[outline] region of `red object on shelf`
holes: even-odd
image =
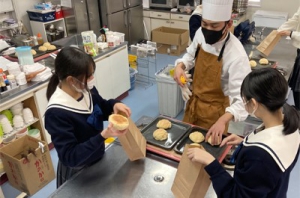
[[[58,19],[63,18],[63,14],[62,10],[58,10],[60,11],[56,11],[55,14],[55,19]]]

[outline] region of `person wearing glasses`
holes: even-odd
[[[95,63],[92,58],[80,49],[73,47],[65,47],[59,52],[55,61],[55,71],[49,82],[46,95],[49,101],[45,115],[45,127],[51,136],[52,141],[57,152],[59,160],[57,170],[57,187],[61,186],[62,184],[80,170],[97,162],[102,158],[105,152],[105,139],[111,137],[115,137],[126,133],[127,130],[121,131],[116,131],[110,123],[104,130],[103,121],[107,121],[110,114],[121,111],[130,117],[131,111],[127,106],[120,102],[114,99],[106,100],[101,97],[95,87],[95,79],[93,75],[95,68]]]

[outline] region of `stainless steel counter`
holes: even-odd
[[[158,198],[172,198],[174,197],[170,189],[176,174],[178,163],[162,157],[153,154],[147,153],[147,157],[145,159],[132,162],[129,160],[121,146],[117,143],[113,143],[106,151],[104,158],[94,165],[81,171],[71,179],[54,192],[50,197],[54,198],[69,197],[75,198],[90,197],[113,198],[121,197],[128,198],[126,197],[135,198],[145,197]]]
[[[278,68],[282,68],[287,74],[285,76],[287,80],[293,68],[294,63],[296,56],[296,48],[291,44],[291,40],[286,39],[286,37],[282,37],[282,38],[267,58],[267,59],[278,62]],[[257,58],[259,59],[263,57],[261,53],[257,50],[256,49],[257,45],[262,41],[260,39],[253,44],[248,44],[244,45],[244,47],[248,55],[249,55],[252,50],[253,52],[253,58]],[[274,29],[270,28],[264,28],[263,33],[262,40]],[[258,35],[258,32],[261,32],[262,28],[263,27],[256,27],[256,29],[254,35]]]
[[[283,37],[271,53],[267,58],[267,59],[278,62],[278,68],[282,68],[286,73],[285,77],[287,81],[289,77],[293,68],[294,63],[296,56],[296,48],[291,44],[291,40],[289,40],[284,37]],[[257,126],[261,124],[261,122],[256,119],[249,117],[243,122],[230,122],[228,132],[236,134],[241,136],[245,136],[254,130]],[[253,58],[257,58],[259,59],[263,57],[261,53],[257,50],[256,51],[256,46],[274,29],[270,28],[264,28],[263,33],[261,40],[259,39],[253,44],[248,44],[244,45],[244,47],[248,55],[249,55],[252,50],[253,52]],[[254,35],[258,35],[258,32],[261,32],[262,28],[263,27],[256,27],[256,29]]]

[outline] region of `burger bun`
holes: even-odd
[[[126,117],[119,114],[113,114],[111,115],[110,115],[108,120],[111,124],[112,123],[114,129],[121,131],[127,129],[129,126],[129,122],[127,118]]]

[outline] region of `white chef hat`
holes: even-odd
[[[227,21],[231,19],[232,8],[233,4],[233,0],[203,0],[202,3],[203,8],[203,12],[202,17],[205,19],[213,21]]]

